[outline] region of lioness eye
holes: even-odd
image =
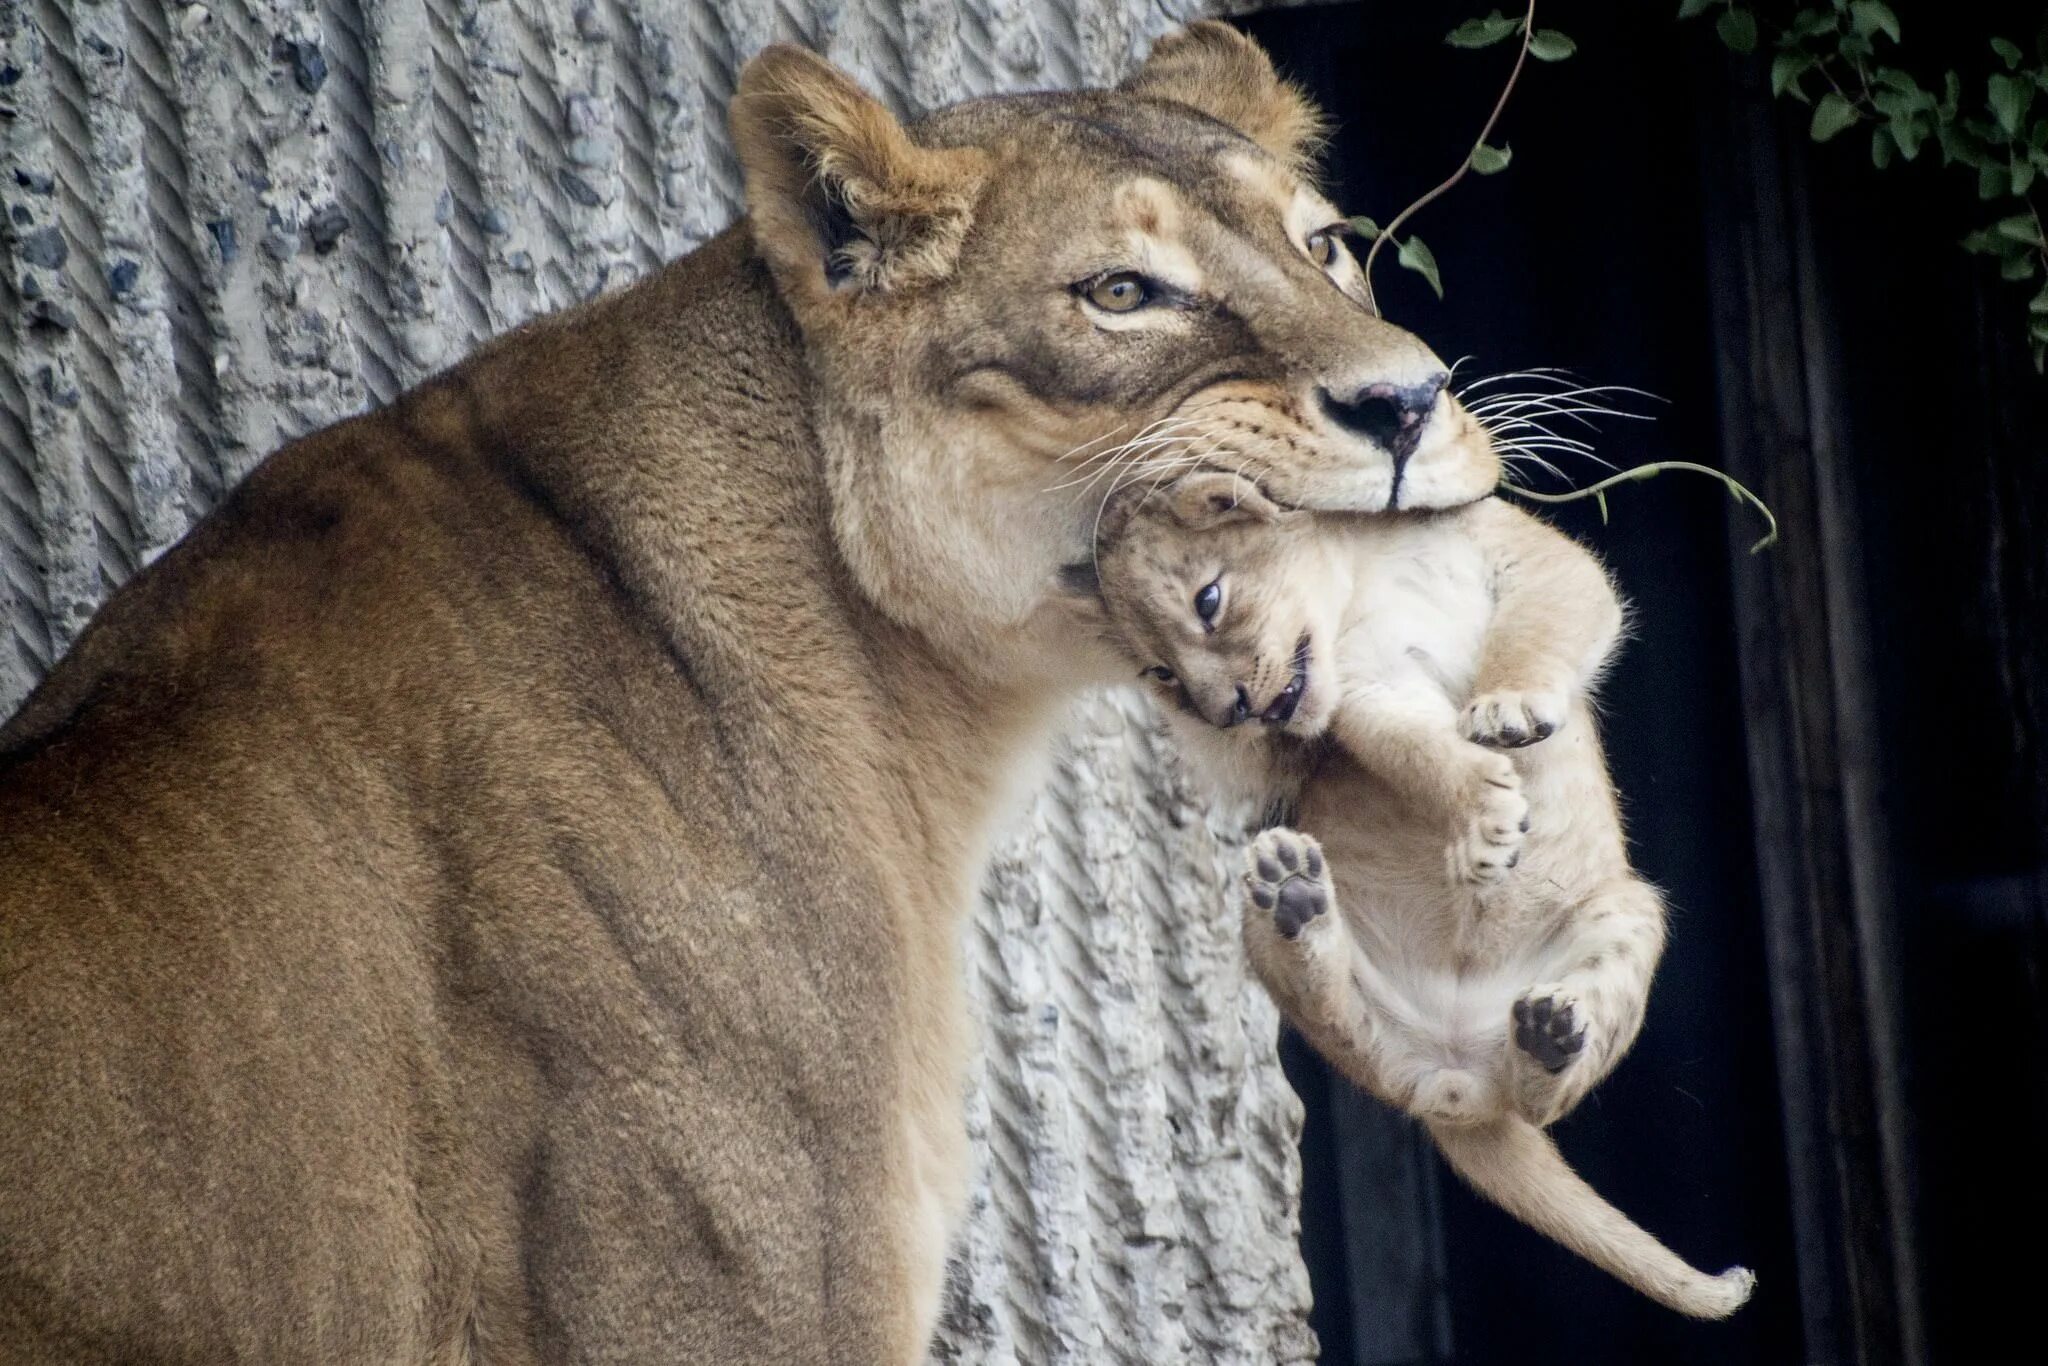
[[[1153,678],[1163,684],[1171,685],[1177,681],[1176,676],[1171,670],[1162,665],[1155,665],[1142,670],[1140,676]]]
[[[1222,595],[1219,579],[1210,582],[1198,591],[1194,598],[1194,608],[1201,621],[1212,624],[1220,608]]]
[[[1316,264],[1326,269],[1333,265],[1337,258],[1337,245],[1334,237],[1329,231],[1319,231],[1309,235],[1306,241],[1307,250]]]
[[[1130,312],[1140,307],[1150,300],[1150,291],[1143,277],[1133,272],[1119,272],[1099,279],[1091,283],[1086,290],[1087,297],[1095,306],[1109,312]]]

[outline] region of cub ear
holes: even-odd
[[[891,113],[833,65],[801,48],[779,43],[766,48],[743,68],[729,114],[744,175],[751,231],[786,297],[794,303],[819,301],[835,292],[909,288],[942,278],[951,271],[982,181],[985,158],[976,150],[919,147]]]
[[[1115,546],[1120,542],[1153,491],[1133,483],[1112,491],[1098,507],[1093,527],[1093,542],[1098,551]]]
[[[1256,484],[1240,475],[1224,471],[1202,470],[1178,480],[1171,491],[1171,510],[1175,519],[1186,528],[1199,531],[1240,522],[1276,523],[1282,519],[1283,510],[1266,497]]]
[[[1269,57],[1255,41],[1220,21],[1204,20],[1161,36],[1138,71],[1120,87],[1127,92],[1178,101],[1234,128],[1299,174],[1307,175],[1324,138],[1325,121],[1320,111],[1298,88],[1278,76]]]

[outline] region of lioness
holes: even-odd
[[[1366,308],[1335,210],[1303,179],[1317,116],[1247,39],[1207,24],[1167,39],[1119,90],[973,101],[905,127],[828,63],[782,46],[746,66],[732,111],[750,218],[632,290],[523,328],[378,413],[339,424],[274,454],[179,546],[118,593],[0,736],[0,1361],[913,1363],[930,1335],[968,1164],[960,1106],[970,1036],[956,947],[992,827],[1065,698],[1124,667],[1070,626],[1105,488],[1198,461],[1248,469],[1280,504],[1360,510],[1467,502],[1494,483],[1492,453],[1446,394],[1440,360]]]
[[[1298,800],[1300,827],[1266,829],[1248,851],[1245,943],[1255,971],[1291,1021],[1339,1068],[1373,1095],[1420,1118],[1454,1168],[1490,1200],[1666,1305],[1697,1317],[1724,1317],[1747,1300],[1754,1278],[1739,1266],[1714,1277],[1692,1269],[1572,1173],[1545,1132],[1612,1069],[1637,1035],[1665,934],[1663,901],[1631,868],[1588,697],[1620,634],[1624,611],[1599,563],[1574,541],[1498,500],[1425,514],[1319,519],[1282,509],[1234,473],[1202,471],[1161,492],[1119,496],[1104,527],[1099,579],[1110,628],[1192,726],[1197,752],[1249,747]],[[1335,743],[1321,755],[1305,749],[1326,735]]]

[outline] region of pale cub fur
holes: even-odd
[[[1197,748],[1296,787],[1300,827],[1268,829],[1250,849],[1244,937],[1255,971],[1292,1022],[1339,1068],[1374,1095],[1422,1119],[1454,1168],[1495,1203],[1670,1307],[1698,1317],[1723,1317],[1745,1302],[1754,1278],[1740,1267],[1712,1277],[1693,1269],[1612,1207],[1571,1171],[1544,1132],[1606,1074],[1635,1039],[1666,931],[1658,892],[1632,873],[1588,695],[1622,628],[1623,609],[1598,562],[1568,538],[1497,500],[1426,516],[1312,519],[1280,510],[1240,477],[1206,472],[1115,510],[1101,558],[1101,590],[1115,632],[1167,691],[1177,710],[1211,723],[1185,727]]]

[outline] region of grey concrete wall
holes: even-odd
[[[826,52],[900,109],[926,107],[976,93],[1114,81],[1173,20],[1224,6],[1192,0],[730,0],[0,0],[0,714],[13,709],[116,584],[164,548],[280,442],[383,401],[506,326],[627,281],[699,243],[737,214],[739,181],[721,117],[739,65],[768,40],[791,37]],[[1246,980],[1227,894],[1240,822],[1184,789],[1143,702],[1118,696],[1079,709],[1052,782],[996,863],[964,950],[986,1044],[968,1111],[980,1154],[972,1220],[959,1252],[936,1361],[1274,1364],[1312,1359],[1307,1280],[1295,1247],[1299,1109],[1275,1062],[1273,1008]]]

